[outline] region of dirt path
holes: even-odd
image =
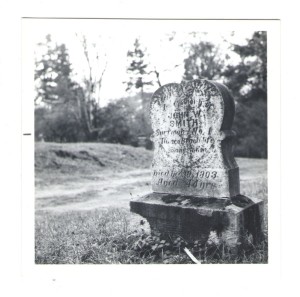
[[[47,210],[63,212],[63,211],[80,210],[88,210],[97,208],[116,207],[120,207],[129,208],[129,203],[130,199],[135,199],[139,196],[151,191],[150,178],[150,169],[140,169],[124,172],[107,174],[105,175],[95,175],[89,178],[88,180],[84,179],[80,182],[67,182],[62,184],[54,185],[50,187],[36,187],[36,210]]]
[[[62,212],[76,210],[90,210],[98,208],[118,207],[129,208],[129,201],[147,193],[151,192],[151,174],[150,169],[138,169],[119,172],[108,170],[101,173],[83,176],[79,175],[74,172],[60,176],[56,174],[41,176],[36,177],[36,210],[46,210],[58,212]],[[247,159],[238,159],[240,169],[241,193],[247,194],[248,188],[253,192],[256,186],[255,183],[260,180],[266,184],[267,168],[267,162],[263,160]]]

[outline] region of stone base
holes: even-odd
[[[247,197],[242,195],[238,195],[229,199],[205,198],[172,194],[152,193],[142,197],[136,201],[130,201],[130,210],[140,215],[146,219],[149,223],[152,231],[158,231],[163,236],[171,235],[180,236],[188,242],[199,240],[204,244],[210,236],[211,232],[215,232],[220,240],[229,247],[235,249],[249,239],[249,235],[252,234],[253,244],[257,244],[263,240],[262,224],[263,220],[263,201]]]

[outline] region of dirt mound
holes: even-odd
[[[105,164],[100,161],[96,156],[90,154],[89,152],[85,151],[79,151],[79,153],[73,153],[68,151],[62,150],[51,150],[59,157],[66,158],[70,158],[73,160],[77,159],[81,160],[94,161],[100,165],[101,166],[105,166]]]
[[[144,148],[136,148],[125,145],[101,143],[70,143],[66,144],[50,143],[35,143],[35,169],[37,172],[45,170],[51,170],[63,172],[78,171],[85,173],[96,170],[129,170],[140,168],[149,168],[152,160],[152,151],[147,150]]]

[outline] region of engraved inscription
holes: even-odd
[[[168,84],[157,90],[152,97],[150,114],[153,131],[152,139],[155,147],[152,168],[152,186],[154,191],[161,192],[198,195],[208,197],[227,197],[231,195],[229,187],[229,170],[237,167],[233,157],[224,155],[222,143],[226,135],[221,131],[226,107],[220,90],[214,83],[204,80],[195,80],[178,84]]]

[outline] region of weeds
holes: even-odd
[[[241,174],[241,194],[261,199],[265,201],[264,230],[266,240],[257,246],[253,246],[250,241],[238,256],[232,254],[225,244],[216,240],[210,240],[203,246],[198,241],[187,243],[181,238],[163,238],[158,234],[150,234],[149,225],[136,215],[129,212],[128,208],[131,188],[114,187],[118,194],[122,192],[129,200],[116,200],[119,207],[124,203],[123,208],[114,208],[89,211],[75,211],[77,203],[86,203],[94,199],[103,200],[108,199],[107,204],[112,206],[110,196],[106,197],[106,192],[100,197],[101,189],[85,191],[81,191],[82,185],[91,180],[99,181],[100,189],[102,177],[108,177],[111,184],[120,177],[116,173],[141,168],[149,168],[153,153],[144,149],[112,144],[87,143],[69,144],[43,143],[35,143],[35,174],[36,192],[46,188],[51,192],[54,186],[59,186],[63,189],[67,189],[65,197],[62,193],[36,200],[35,235],[35,263],[40,264],[70,264],[74,263],[85,264],[118,263],[128,264],[137,263],[193,263],[184,251],[185,247],[202,263],[267,263],[268,257],[267,186],[267,160],[255,159],[237,159]],[[68,191],[74,187],[80,191],[74,193]],[[52,211],[40,210],[45,207],[49,207]],[[139,187],[141,184],[135,183],[132,187]],[[74,209],[67,213],[66,209]],[[71,208],[62,208],[69,205]]]
[[[267,263],[267,240],[258,246],[254,246],[249,243],[238,256],[231,254],[231,250],[221,242],[210,240],[203,246],[199,241],[187,242],[180,237],[162,238],[159,233],[151,233],[148,225],[143,221],[139,221],[137,216],[124,209],[113,208],[103,211],[98,210],[82,212],[72,212],[60,214],[38,211],[36,217],[36,224],[35,263],[40,264],[106,264],[110,263],[135,264],[151,263],[182,264],[193,263],[184,251],[185,247],[202,263]]]

